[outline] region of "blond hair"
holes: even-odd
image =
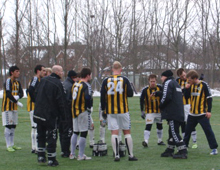
[[[112,68],[116,70],[123,68],[122,67],[121,63],[119,61],[115,61],[113,64]]]

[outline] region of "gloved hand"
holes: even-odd
[[[14,96],[13,96],[17,101],[21,98],[17,95],[16,95]]]
[[[21,102],[17,102],[17,104],[19,107],[23,107],[23,104]]]
[[[142,111],[141,114],[142,119],[145,119],[146,115],[144,111]]]
[[[102,116],[105,121],[107,119],[107,115],[103,110],[102,112]]]

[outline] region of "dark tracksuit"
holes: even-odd
[[[59,76],[54,73],[50,74],[52,75],[42,78],[37,88],[36,93],[35,103],[34,118],[34,122],[37,123],[38,141],[38,157],[45,157],[45,152],[47,148],[48,158],[48,160],[55,160],[56,158],[56,152],[57,130],[57,126],[59,121],[63,121],[67,120],[68,116],[66,102],[67,104],[65,91],[59,77]],[[47,146],[46,148],[46,144],[47,142]]]
[[[180,123],[184,121],[184,112],[182,95],[182,91],[179,85],[173,77],[168,77],[163,84],[163,92],[161,101],[160,106],[162,118],[167,120],[169,125],[169,131],[168,148],[174,150],[175,146],[176,146],[179,151],[184,151],[182,152],[186,153],[186,148],[184,143],[179,133],[179,129]],[[157,95],[162,94],[159,92],[155,94]]]

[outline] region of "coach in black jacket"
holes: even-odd
[[[184,122],[184,111],[183,106],[182,91],[179,85],[173,77],[172,78],[173,74],[171,70],[165,70],[161,75],[161,79],[163,83],[163,92],[161,101],[160,106],[162,118],[167,120],[169,125],[169,133],[168,146],[164,153],[161,154],[161,157],[170,157],[182,159],[186,159],[187,157],[187,151],[184,143],[180,135],[179,134],[179,130],[180,122]],[[174,151],[176,145],[178,151],[174,156]],[[158,92],[155,94],[158,95],[162,93]]]
[[[35,107],[34,114],[34,120],[37,124],[38,140],[38,163],[46,163],[46,157],[45,152],[47,148],[48,162],[48,166],[57,166],[58,164],[56,157],[56,149],[57,133],[57,129],[58,121],[65,121],[67,118],[67,107],[66,102],[67,104],[66,98],[65,91],[62,84],[60,80],[63,75],[63,71],[62,66],[56,65],[52,67],[52,75],[42,78],[38,86],[36,93]],[[47,147],[46,146],[47,141]]]

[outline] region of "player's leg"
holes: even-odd
[[[106,132],[105,127],[107,123],[106,120],[102,119],[104,120],[100,120],[100,139],[104,144],[105,142],[105,130]]]
[[[91,114],[90,115],[90,120],[91,122],[88,133],[89,133],[89,138],[90,148],[93,148],[94,142],[95,144],[94,139],[94,132],[95,132],[94,128],[94,124]]]
[[[84,152],[85,152],[86,143],[86,139],[88,132],[88,127],[92,126],[91,125],[91,121],[90,116],[86,110],[85,112],[81,113],[78,117],[78,122],[79,130],[81,134],[80,133],[79,144],[79,155],[77,160],[87,160],[91,159],[91,157],[87,157]]]
[[[138,159],[134,156],[133,151],[133,142],[130,130],[131,126],[130,117],[129,113],[124,113],[126,114],[122,114],[118,115],[119,128],[122,129],[123,129],[123,131],[125,138],[125,143],[127,147],[129,157],[128,160],[131,161],[137,161]]]
[[[193,130],[197,126],[198,122],[196,117],[189,115],[188,116],[186,126],[186,132],[184,137],[184,141],[187,148],[188,146],[189,142],[191,135],[191,134]]]
[[[145,121],[146,124],[144,132],[144,142],[143,140],[142,144],[144,147],[148,147],[148,144],[150,136],[152,125],[154,121],[154,119],[152,115],[153,114],[148,114],[150,113],[146,114]]]
[[[31,124],[32,129],[31,127],[31,136],[32,148],[31,153],[37,153],[37,125],[33,120],[33,111],[31,111],[29,112]]]
[[[78,117],[74,118],[73,119],[73,133],[71,137],[71,152],[69,158],[72,159],[76,159],[76,155],[75,152],[77,143],[77,139],[79,134],[78,119]]]
[[[111,142],[113,150],[115,157],[115,161],[120,161],[119,150],[119,136],[118,138],[119,128],[117,118],[118,115],[116,114],[109,114],[107,115],[108,125],[108,129],[111,130]]]
[[[14,138],[16,126],[18,123],[18,112],[16,111],[11,111],[12,113],[12,118],[13,122],[12,120],[13,124],[12,122],[11,135],[10,137],[11,143],[12,148],[16,150],[20,150],[22,148],[20,147],[15,145],[14,142]]]
[[[157,129],[158,145],[165,145],[165,144],[162,139],[163,137],[163,126],[161,121],[160,123],[156,123]]]
[[[218,154],[217,148],[218,146],[215,136],[215,135],[213,131],[210,123],[210,119],[209,119],[206,117],[204,116],[206,115],[202,115],[202,117],[201,115],[199,119],[198,117],[198,121],[201,126],[202,126],[203,130],[204,131],[209,144],[210,149],[212,149],[212,152],[209,154],[214,155]]]

